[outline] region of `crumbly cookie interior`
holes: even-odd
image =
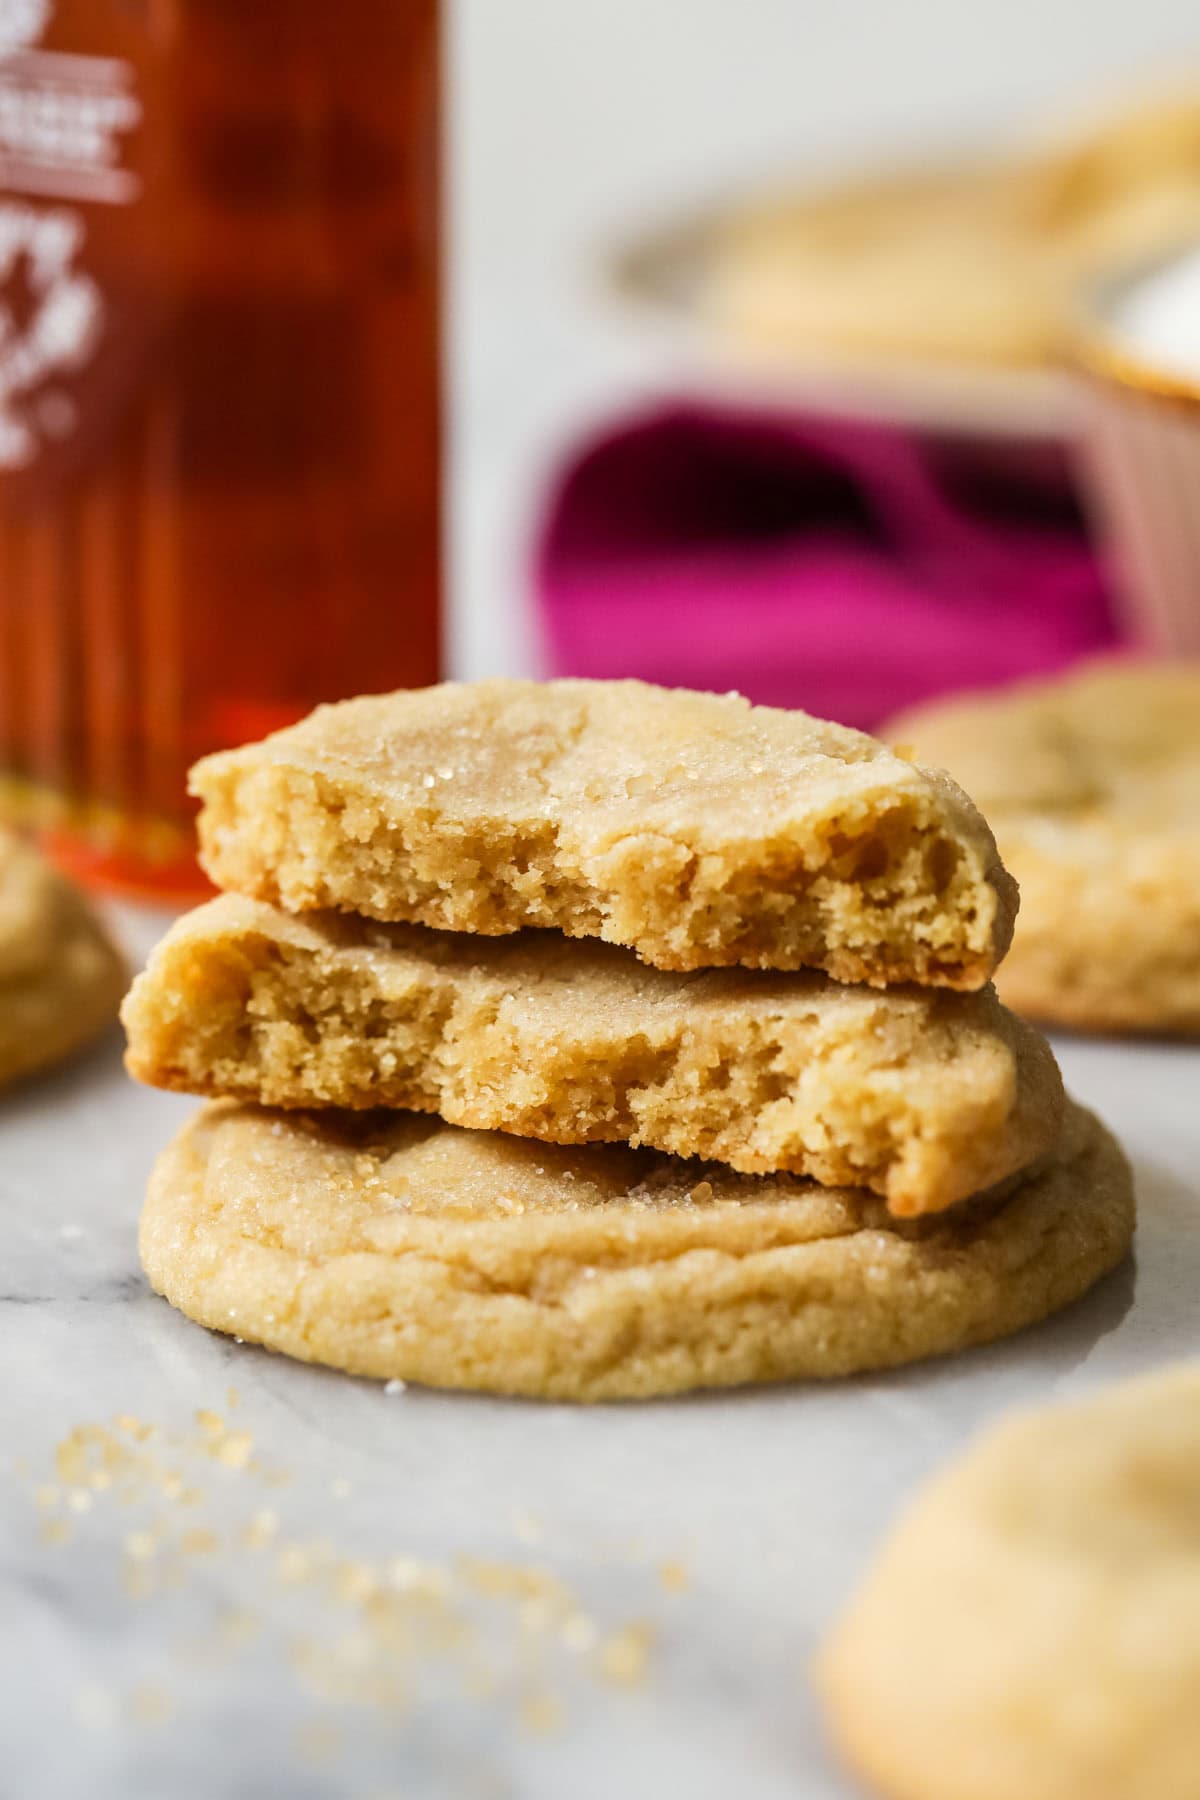
[[[1017,898],[984,821],[950,780],[908,763],[860,732],[740,700],[619,683],[498,681],[344,702],[259,745],[208,759],[194,770],[204,864],[218,884],[296,911],[331,908],[489,935],[535,925],[630,946],[649,962],[673,971],[718,966],[822,968],[838,980],[882,985],[904,981],[969,989],[983,985],[1008,944]]]
[[[186,1091],[289,1107],[400,1107],[437,1112],[452,1122],[572,1145],[609,1140],[719,1160],[745,1172],[787,1170],[883,1193],[897,1214],[937,1210],[992,1184],[1047,1150],[1060,1124],[1063,1089],[1045,1041],[998,1006],[990,990],[967,995],[912,988],[887,992],[841,986],[814,972],[775,976],[727,969],[682,976],[647,967],[625,950],[534,931],[503,939],[481,939],[327,915],[296,919],[264,904],[225,895],[177,925],[140,978],[124,1008],[131,1071],[137,1078]]]

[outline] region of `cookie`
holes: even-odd
[[[881,1192],[898,1215],[941,1209],[1023,1168],[1052,1145],[1062,1117],[1062,1083],[1048,1045],[998,1005],[991,988],[967,995],[916,987],[884,992],[835,984],[822,974],[719,970],[683,975],[652,969],[618,947],[538,931],[490,939],[327,914],[293,915],[237,896],[223,896],[177,922],[138,979],[123,1009],[130,1073],[153,1085],[289,1108],[407,1108],[436,1112],[453,1123],[569,1144],[620,1142],[722,1161],[746,1173],[786,1171]]]
[[[1021,892],[1020,923],[996,985],[1007,1004],[1040,1020],[1086,1029],[1194,1034],[1200,1030],[1200,665],[1128,664],[1094,665],[1072,675],[929,707],[896,720],[889,729],[922,757],[948,768],[985,810]]]
[[[810,360],[824,349],[873,359],[914,358],[935,363],[1038,365],[1061,355],[1066,343],[1062,267],[1037,228],[1038,176],[1016,165],[908,171],[847,183],[824,191],[767,196],[726,212],[708,234],[695,298],[702,316],[714,331],[755,351]]]
[[[0,833],[0,1086],[56,1064],[96,1037],[115,1017],[127,977],[122,960],[85,898],[32,848],[6,833]]]
[[[1200,106],[1194,80],[1186,79],[1173,91],[1156,81],[1152,88],[1133,93],[1119,109],[1108,107],[1065,122],[1060,118],[1040,149],[1041,193],[1036,220],[1049,237],[1063,244],[1074,272],[1101,278],[1132,263],[1156,260],[1193,242],[1200,227]]]
[[[817,1676],[839,1745],[874,1791],[897,1800],[1195,1800],[1200,1772],[1200,1366],[1158,1372],[1095,1396],[1004,1421],[929,1485],[904,1515],[820,1657]]]
[[[921,362],[925,400],[958,371],[1049,370],[1069,359],[1077,344],[1079,290],[1134,262],[1148,261],[1194,241],[1200,231],[1200,112],[1193,80],[1174,95],[1158,90],[1063,130],[1060,123],[1012,156],[978,164],[954,162],[889,171],[815,190],[770,193],[724,209],[676,241],[695,278],[682,286],[686,303],[717,336],[761,358],[763,353],[814,368],[832,352],[887,367]]]
[[[1016,896],[984,821],[951,781],[907,763],[863,733],[743,700],[626,682],[492,680],[365,698],[328,707],[260,744],[204,759],[193,772],[204,866],[217,884],[297,911],[334,908],[375,918],[494,935],[533,925],[627,945],[649,963],[675,971],[707,966],[820,967],[839,980],[980,988],[1010,942]]]
[[[1089,1114],[1070,1106],[1056,1150],[1032,1171],[949,1213],[902,1223],[862,1189],[829,1189],[796,1177],[739,1176],[723,1168],[608,1145],[569,1150],[403,1114],[281,1114],[221,1101],[205,1108],[162,1155],[152,1176],[141,1226],[142,1261],[153,1286],[192,1319],[245,1340],[361,1375],[548,1398],[602,1400],[799,1377],[831,1377],[942,1354],[1009,1334],[1074,1300],[1125,1255],[1133,1227],[1132,1183],[1120,1149]]]

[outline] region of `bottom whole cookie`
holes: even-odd
[[[1070,1105],[1057,1150],[1023,1175],[936,1219],[899,1222],[865,1190],[825,1189],[804,1178],[741,1176],[715,1165],[609,1146],[566,1149],[408,1114],[300,1115],[223,1102],[205,1108],[162,1155],[153,1173],[141,1224],[142,1261],[153,1286],[195,1321],[302,1359],[369,1376],[540,1397],[596,1401],[800,1377],[832,1377],[946,1353],[1012,1333],[1074,1300],[1123,1257],[1135,1215],[1129,1170],[1116,1143],[1090,1114]]]
[[[1200,1365],[1157,1372],[1091,1397],[1003,1421],[929,1485],[905,1514],[823,1652],[816,1673],[838,1743],[854,1767],[888,1800],[1196,1800],[1200,1777]]]

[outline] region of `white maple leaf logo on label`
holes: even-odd
[[[53,0],[0,0],[0,58],[29,47],[37,42],[49,22]]]
[[[98,287],[75,263],[84,236],[80,217],[65,209],[47,213],[19,205],[0,205],[0,293],[6,292],[19,272],[26,303],[19,318],[11,305],[0,300],[0,469],[26,467],[37,454],[39,438],[68,436],[74,422],[74,403],[54,382],[84,366],[94,352],[103,328],[104,309]]]

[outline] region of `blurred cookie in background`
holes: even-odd
[[[1086,1398],[1005,1420],[932,1481],[903,1517],[819,1657],[816,1675],[839,1747],[875,1793],[906,1800],[1195,1800],[1200,1754],[1200,1563],[1196,1555],[1200,1494],[1200,1366],[1164,1370]]]
[[[1095,663],[1063,678],[1024,684],[993,693],[964,695],[901,715],[887,729],[892,740],[910,747],[919,762],[948,768],[991,822],[1003,859],[1020,884],[1020,908],[1011,951],[996,979],[1006,1004],[1041,1021],[1089,1030],[1200,1034],[1200,665],[1132,662]]]
[[[114,1018],[128,977],[121,957],[86,898],[31,847],[6,832],[0,834],[0,1085],[4,1086],[62,1060],[99,1035]]]
[[[1091,108],[1087,115],[1051,135],[1036,166],[1039,170],[1042,190],[1035,218],[1046,233],[1061,233],[1074,263],[1096,269],[1170,249],[1200,232],[1200,81],[1179,87],[1148,90],[1122,104]]]
[[[1200,88],[1146,95],[986,160],[962,160],[863,175],[823,189],[781,188],[714,210],[702,226],[703,252],[691,295],[712,333],[785,359],[822,350],[877,359],[1009,367],[1012,371],[1051,368],[1069,360],[1076,297],[1081,284],[1137,258],[1168,251],[1200,234]]]
[[[710,324],[782,357],[820,347],[870,356],[1031,365],[1052,360],[1059,346],[1060,273],[1044,245],[1037,221],[1041,195],[1037,172],[996,166],[916,170],[850,183],[823,193],[769,196],[729,212],[715,230],[701,304]]]

